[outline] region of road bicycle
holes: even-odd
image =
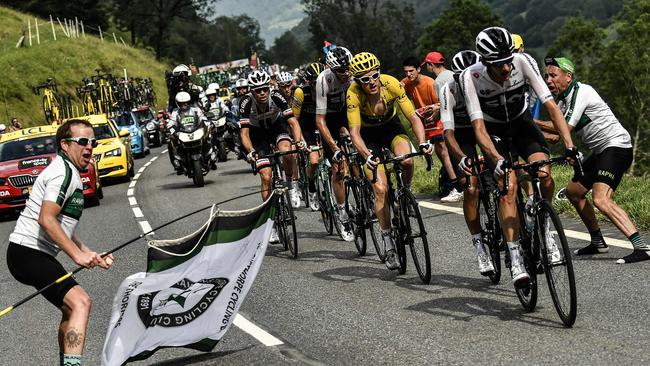
[[[321,156],[320,157],[318,166],[315,172],[315,181],[319,206],[319,210],[327,233],[332,235],[335,226],[337,231],[339,230],[338,225],[335,225],[335,202],[331,182],[332,169],[328,159],[324,157],[321,138],[318,130],[315,131],[317,144],[313,149],[319,151]]]
[[[402,162],[417,156],[424,156],[427,163],[427,171],[431,171],[432,161],[431,156],[422,152],[417,152],[391,157],[390,149],[382,148],[379,159],[379,164],[382,164],[386,173],[387,189],[385,202],[391,210],[392,216],[392,226],[391,235],[395,244],[400,266],[399,273],[404,274],[407,268],[406,251],[406,246],[410,247],[414,265],[422,282],[428,284],[431,278],[431,264],[427,234],[418,204],[410,189],[404,183],[402,176]],[[374,168],[372,182],[375,183],[377,179],[377,167]],[[395,188],[390,174],[394,175],[397,186]]]
[[[46,82],[40,85],[33,87],[32,90],[36,95],[40,95],[40,91],[43,91],[42,105],[46,121],[50,123],[61,120],[61,103],[57,93],[58,93],[57,86],[53,79],[54,78],[48,78]]]

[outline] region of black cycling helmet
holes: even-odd
[[[305,79],[309,81],[313,81],[317,79],[318,75],[322,72],[324,68],[322,64],[317,62],[308,65],[304,71],[304,75]]]
[[[503,27],[490,27],[481,31],[476,38],[476,50],[482,57],[486,63],[497,63],[505,61],[513,57],[514,47],[514,42],[511,33]]]
[[[456,74],[460,73],[468,67],[480,61],[480,56],[477,52],[470,50],[465,50],[460,52],[453,56],[452,61],[451,70]]]

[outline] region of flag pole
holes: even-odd
[[[145,237],[152,232],[159,230],[171,224],[208,209],[214,206],[232,201],[249,196],[261,193],[263,191],[254,191],[256,192],[249,193],[231,198],[199,209],[160,225],[120,245],[101,255],[102,258],[119,250],[120,250],[136,241]],[[51,287],[71,277],[87,267],[79,266],[78,268],[62,276],[53,282],[23,299],[13,305],[6,308],[0,312],[0,318],[9,313],[16,308],[37,296]],[[271,191],[275,191],[272,187]]]

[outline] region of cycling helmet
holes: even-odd
[[[205,92],[206,97],[207,96],[212,95],[216,95],[218,90],[212,87],[208,87]]]
[[[333,69],[348,68],[352,59],[352,54],[347,48],[343,47],[336,47],[328,52],[326,58],[326,62],[329,67]]]
[[[210,88],[217,90],[221,89],[220,88],[219,84],[217,83],[210,83],[207,87],[206,89],[212,89]]]
[[[512,55],[514,51],[514,42],[511,33],[507,30],[501,27],[490,27],[481,31],[476,38],[476,50],[482,57],[485,62],[490,63],[505,61],[513,57]]]
[[[0,133],[5,133],[6,131],[6,125],[4,124],[0,124]]]
[[[279,84],[288,84],[292,82],[294,78],[294,77],[291,73],[284,71],[282,72],[280,72],[277,76],[277,80]]]
[[[172,74],[175,76],[179,76],[180,74],[185,73],[187,77],[188,76],[191,74],[190,68],[188,66],[184,64],[179,64],[181,65],[177,65],[172,71]]]
[[[254,70],[248,77],[248,85],[253,89],[261,88],[264,87],[268,87],[271,80],[269,74],[264,71],[258,70]]]
[[[186,92],[183,91],[176,94],[175,99],[177,105],[177,107],[179,103],[189,103],[191,100],[190,94]]]
[[[380,68],[380,63],[378,59],[374,54],[367,52],[362,52],[355,55],[350,64],[350,70],[354,76],[359,76],[368,72],[372,70],[376,70]]]
[[[307,66],[304,72],[304,76],[306,80],[312,81],[317,79],[318,75],[323,71],[323,66],[321,63],[315,62],[316,63],[312,63]]]
[[[474,51],[470,50],[465,50],[460,52],[453,56],[451,68],[454,73],[457,74],[461,72],[470,66],[480,61],[480,54]]]
[[[246,79],[242,78],[236,80],[235,85],[236,88],[248,87],[248,81]]]

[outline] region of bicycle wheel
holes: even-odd
[[[494,269],[493,273],[488,276],[493,285],[500,283],[501,271],[500,250],[502,237],[500,233],[501,229],[497,217],[496,206],[492,200],[491,196],[486,197],[482,195],[490,195],[486,192],[481,194],[482,197],[478,200],[479,210],[479,216],[482,233],[482,240],[484,245],[487,249],[488,254]]]
[[[299,156],[298,165],[299,163],[299,185],[303,199],[306,208],[309,208],[309,192],[308,188],[309,184],[307,172],[307,166],[308,162],[305,155],[301,153],[297,156]]]
[[[353,226],[353,232],[355,236],[354,242],[357,250],[360,256],[365,256],[367,247],[365,227],[365,212],[363,212],[363,205],[361,202],[359,188],[356,181],[350,179],[345,183],[346,191],[346,209],[351,222]]]
[[[556,310],[561,320],[567,327],[571,327],[575,322],[577,314],[577,295],[571,255],[561,221],[547,200],[543,200],[538,203],[537,218],[537,233],[540,237],[540,255],[545,272],[549,290]]]
[[[327,194],[328,185],[323,177],[326,176],[323,172],[319,170],[318,175],[316,181],[318,198],[319,202],[319,209],[327,234],[333,234],[333,217],[331,212],[329,209]]]
[[[383,263],[386,256],[381,229],[376,215],[374,203],[374,194],[369,184],[364,183],[361,188],[364,198],[364,203],[366,215],[366,225],[370,232],[372,241],[379,259]]]
[[[46,95],[44,95],[42,101],[45,118],[48,123],[49,123],[53,122],[52,107],[51,103],[49,99]]]
[[[405,219],[403,225],[406,230],[404,233],[405,244],[409,245],[415,267],[422,282],[426,284],[430,283],[431,277],[431,268],[430,255],[427,235],[418,204],[410,190],[406,189],[402,189],[400,201],[402,218]]]
[[[530,239],[528,239],[528,243],[522,243],[522,259],[524,262],[525,268],[529,276],[529,281],[527,283],[515,288],[516,294],[523,308],[528,312],[534,311],[537,303],[538,293],[537,278],[536,265],[535,267],[531,248]],[[535,243],[537,248],[540,244]]]
[[[295,223],[295,218],[292,205],[291,206],[288,189],[283,195],[282,204],[282,212],[281,219],[284,223],[282,225],[285,231],[285,237],[283,243],[285,248],[289,250],[293,258],[298,258],[298,241],[296,228]]]

